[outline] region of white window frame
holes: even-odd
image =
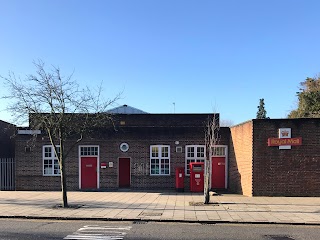
[[[97,145],[80,145],[79,148],[79,156],[84,157],[90,157],[99,156],[99,146]],[[86,154],[81,154],[85,151],[82,151],[82,148],[86,148]]]
[[[214,145],[212,148],[212,156],[226,157],[227,155],[227,153],[228,149],[226,145]],[[215,150],[218,149],[225,149],[223,150],[224,154],[220,154],[222,153]]]
[[[203,162],[205,163],[206,154],[206,150],[205,145],[186,145],[185,148],[185,174],[186,176],[190,176],[190,169],[189,164],[192,162]],[[203,157],[199,157],[197,156],[198,152],[197,149],[199,147],[204,148]],[[188,156],[188,148],[194,148],[194,156],[192,157]]]
[[[150,148],[150,176],[169,176],[170,174],[170,168],[171,170],[170,163],[170,145],[151,145]],[[155,159],[159,159],[159,164],[158,162],[159,168],[159,173],[152,173],[152,160],[157,160]],[[165,161],[163,160],[168,160],[169,170],[169,172],[167,173],[161,173],[162,171],[162,161]],[[168,155],[167,157],[163,157],[162,154],[162,148],[164,147],[168,148]],[[152,156],[152,148],[154,148],[154,147],[158,148],[158,156],[156,157]]]
[[[42,160],[43,166],[42,168],[43,172],[43,176],[60,176],[60,168],[59,164],[58,159],[55,155],[54,147],[51,145],[44,145],[42,149]],[[46,173],[45,168],[45,160],[50,160],[52,161],[51,166],[51,173]],[[51,156],[49,157],[45,156],[46,154],[45,150],[46,148],[50,148],[51,150]],[[58,173],[54,173],[54,166],[57,165],[58,165]],[[60,146],[58,144],[56,147],[60,148]]]

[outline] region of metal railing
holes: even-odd
[[[0,158],[0,190],[15,190],[15,163],[14,158]]]

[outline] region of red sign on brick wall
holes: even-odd
[[[299,138],[268,138],[268,146],[281,146],[288,145],[295,146],[302,145],[302,137],[297,137]]]

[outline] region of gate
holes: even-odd
[[[15,190],[15,165],[14,158],[0,158],[0,190]]]

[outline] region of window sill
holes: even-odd
[[[150,174],[150,176],[172,176],[169,174]]]

